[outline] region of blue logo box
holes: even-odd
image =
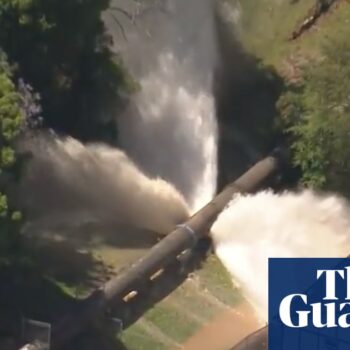
[[[322,258],[270,258],[269,264],[269,350],[350,350],[350,259]]]

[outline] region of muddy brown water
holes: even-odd
[[[253,308],[246,302],[244,302],[235,308],[228,309],[220,314],[211,321],[184,343],[182,349],[185,350],[226,350],[230,349],[237,344],[247,336],[260,328],[263,324],[256,317]]]

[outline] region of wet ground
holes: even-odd
[[[261,324],[256,317],[253,309],[245,300],[236,307],[227,310],[216,316],[211,322],[206,325],[184,343],[182,348],[185,350],[228,350],[237,344],[247,336],[261,327]]]

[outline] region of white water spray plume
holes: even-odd
[[[237,196],[219,217],[212,230],[217,255],[232,275],[234,280],[241,288],[243,293],[256,309],[259,315],[263,320],[267,320],[268,262],[268,257],[346,257],[350,252],[350,210],[347,201],[334,195],[322,196],[309,191],[298,193],[291,193],[275,194],[266,190],[255,195]]]
[[[118,121],[121,143],[133,160],[148,174],[161,177],[170,182],[184,195],[193,213],[211,200],[216,190],[217,166],[217,129],[214,100],[212,90],[213,73],[217,63],[217,56],[213,4],[211,0],[178,0],[174,1],[165,1],[161,12],[152,11],[143,17],[137,19],[141,29],[130,29],[127,43],[120,49],[129,69],[140,85],[140,90],[132,100],[128,110]]]
[[[48,221],[66,223],[67,226],[88,220],[109,220],[160,233],[167,233],[177,224],[185,220],[188,216],[188,208],[183,198],[172,185],[158,178],[150,178],[144,175],[128,157],[121,150],[98,144],[84,145],[72,138],[61,139],[54,136],[32,138],[23,143],[22,148],[32,153],[33,157],[29,162],[20,188],[21,202],[26,208],[30,218]]]

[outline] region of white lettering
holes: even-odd
[[[341,277],[343,280],[344,278],[344,271],[342,270],[317,270],[317,280],[321,277],[324,272],[326,276],[326,295],[324,299],[325,300],[339,300],[336,296],[336,276],[337,272]]]
[[[345,267],[346,272],[347,288],[347,295],[346,300],[350,300],[350,267]]]
[[[343,328],[350,328],[350,323],[348,321],[348,316],[350,316],[350,313],[347,313],[340,316],[338,322],[340,327]],[[350,305],[350,303],[343,303],[341,304],[340,305],[340,311],[341,311],[348,305]]]
[[[335,312],[336,314],[335,308],[336,304],[334,303],[329,303],[325,304],[326,310],[326,323],[322,323],[322,304],[320,303],[313,303],[315,304],[311,304],[312,310],[312,315],[313,325],[317,328],[331,328],[336,327]]]
[[[280,304],[279,313],[281,320],[286,326],[293,328],[298,328],[307,327],[308,325],[308,315],[311,311],[297,311],[298,317],[298,323],[294,325],[291,319],[291,304],[294,298],[300,297],[302,301],[303,301],[306,306],[307,304],[307,296],[302,294],[292,294],[285,297]]]

